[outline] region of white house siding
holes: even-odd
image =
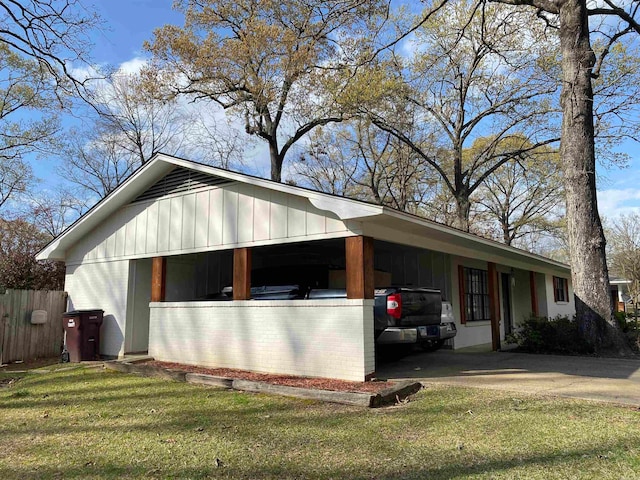
[[[121,356],[124,352],[124,337],[127,307],[127,296],[129,281],[129,260],[77,265],[67,265],[65,281],[65,290],[69,293],[70,310],[97,309],[104,309],[104,319],[101,331],[100,354],[110,356]]]
[[[550,318],[554,318],[558,316],[567,316],[572,317],[575,313],[575,302],[571,279],[569,275],[561,276],[563,275],[557,275],[567,279],[568,283],[568,302],[555,302],[554,298],[553,283],[553,275],[545,275],[545,290],[548,308],[547,315]]]
[[[373,300],[293,301],[182,302],[151,303],[149,354],[158,360],[216,367],[245,369],[260,372],[335,378],[360,382],[375,369],[373,318]]]
[[[241,246],[263,245],[340,237],[351,234],[344,222],[335,215],[315,208],[308,199],[246,184],[234,183],[216,187],[207,187],[184,193],[171,195],[158,199],[129,204],[112,215],[90,234],[86,235],[67,252],[67,265],[94,261],[123,259],[182,254],[225,249]]]

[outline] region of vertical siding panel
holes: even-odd
[[[238,233],[238,192],[229,189],[225,189],[224,192],[223,219],[223,244],[233,244],[237,243]]]
[[[254,235],[253,231],[254,223],[254,189],[248,186],[243,186],[238,195],[238,236],[237,241],[240,243],[253,241]]]
[[[344,224],[339,218],[333,218],[336,216],[332,213],[327,213],[327,215],[325,218],[325,225],[326,233],[338,232],[347,230]]]
[[[171,217],[171,203],[170,199],[163,199],[158,204],[158,219],[157,242],[157,251],[160,252],[169,251],[169,246],[170,225]]]
[[[122,225],[118,222],[119,227],[117,229],[115,235],[116,239],[115,243],[114,256],[119,257],[124,256],[126,239],[126,225]],[[122,213],[118,213],[118,218],[122,217]]]
[[[107,238],[106,240],[107,232],[105,223],[98,226],[95,230],[92,236],[96,238],[95,258],[102,259],[106,258],[106,246]]]
[[[182,209],[183,197],[178,196],[170,199],[170,217],[169,240],[169,250],[180,250],[182,241]]]
[[[223,220],[224,198],[224,190],[220,188],[210,190],[209,197],[209,210],[208,214],[209,218],[208,237],[208,245],[211,246],[221,245],[223,240]]]
[[[136,231],[136,225],[137,217],[135,216],[126,223],[125,244],[124,255],[132,255],[135,253]]]
[[[205,247],[208,243],[208,237],[209,217],[208,213],[209,205],[209,191],[202,192],[198,192],[196,196],[195,215],[195,236],[194,243],[195,247]]]
[[[306,231],[306,200],[294,196],[290,196],[289,199],[287,213],[288,237],[303,236]]]
[[[270,238],[273,239],[283,238],[287,236],[287,197],[283,194],[272,192],[271,196],[270,215]]]
[[[106,241],[105,258],[113,258],[116,254],[116,244],[117,230],[112,232],[109,236]],[[113,226],[112,222],[109,222],[109,228],[113,230]]]
[[[325,233],[326,229],[325,220],[325,216],[318,210],[309,202],[305,202],[307,203],[306,222],[306,234],[309,235],[321,234]]]
[[[155,202],[147,207],[147,219],[146,242],[146,253],[153,253],[157,252],[158,248],[158,225],[159,203]]]
[[[195,220],[196,198],[195,194],[188,194],[183,197],[182,207],[182,236],[181,249],[191,249],[194,247],[195,225]]]
[[[254,223],[253,227],[254,235],[254,240],[258,241],[263,240],[268,240],[270,237],[270,202],[268,193],[260,190],[256,192],[257,194],[254,201]]]
[[[147,219],[147,210],[145,209],[138,213],[136,217],[137,218],[136,227],[135,254],[139,254],[146,252],[146,245]]]

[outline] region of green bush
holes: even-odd
[[[593,350],[580,336],[577,323],[575,319],[564,316],[560,316],[553,318],[531,316],[525,320],[518,331],[513,336],[513,338],[522,350],[532,353],[537,353],[580,354],[592,354]]]

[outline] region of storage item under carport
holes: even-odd
[[[69,355],[69,362],[91,361],[99,359],[100,330],[103,320],[103,310],[78,310],[67,312],[63,314],[63,324],[65,332],[66,342],[66,349]]]

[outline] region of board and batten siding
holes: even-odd
[[[100,354],[108,356],[120,356],[124,354],[124,342],[127,307],[127,294],[129,286],[130,266],[128,260],[76,265],[67,265],[65,281],[65,290],[68,294],[69,310],[104,309],[104,318],[101,330],[100,345]]]
[[[246,246],[341,237],[351,234],[345,223],[332,213],[320,210],[313,206],[308,199],[247,184],[233,183],[222,186],[207,187],[154,200],[136,202],[123,207],[70,249],[67,255],[67,264],[146,257],[158,255],[173,255]]]
[[[375,370],[373,300],[357,300],[338,299],[317,301],[312,300],[208,302],[167,302],[150,304],[149,354],[157,360],[213,367],[232,368],[271,373],[332,378],[355,381],[362,381]]]

